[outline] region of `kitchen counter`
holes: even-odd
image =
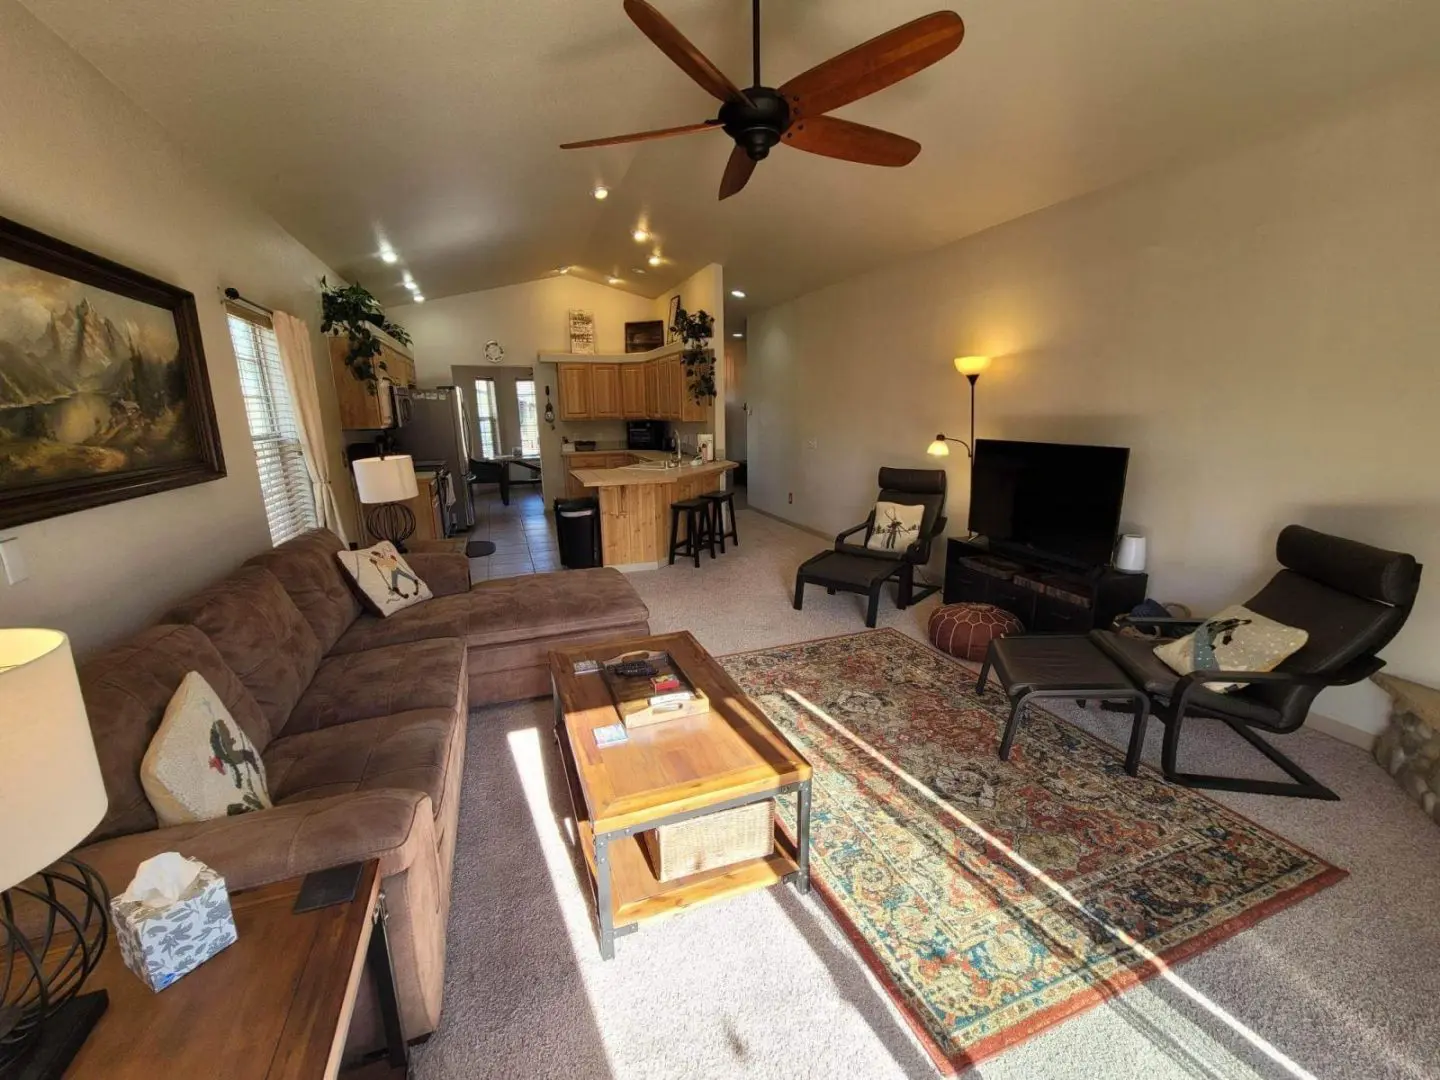
[[[738,467],[738,463],[726,460],[668,468],[662,467],[669,455],[656,451],[628,451],[630,455],[641,460],[638,464],[606,469],[578,468],[568,474],[599,500],[603,564],[626,572],[653,569],[668,561],[670,504],[722,489],[725,473]]]
[[[686,480],[708,476],[717,477],[727,471],[738,467],[738,463],[724,460],[695,465],[688,462],[677,467],[663,467],[663,455],[658,460],[651,459],[636,465],[606,469],[575,469],[571,472],[586,488],[600,488],[633,485],[654,485],[673,484]],[[642,452],[632,452],[639,456]]]

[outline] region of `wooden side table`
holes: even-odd
[[[385,928],[384,897],[379,888],[378,861],[371,860],[358,867],[359,880],[352,899],[297,914],[293,910],[305,879],[294,879],[231,895],[238,936],[237,942],[156,995],[125,967],[113,938],[85,990],[106,989],[111,1003],[65,1074],[69,1080],[149,1080],[155,1076],[206,1077],[215,1080],[309,1080],[337,1077],[362,973],[367,966],[376,984],[387,1041],[386,1069],[366,1068],[365,1076],[408,1077],[408,1054],[401,1027]]]

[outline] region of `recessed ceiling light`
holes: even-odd
[[[425,297],[417,292],[414,295],[414,301],[417,303],[425,303]]]
[[[657,253],[650,256],[647,261],[650,266],[654,267],[658,267],[663,261],[660,254]]]
[[[567,265],[558,268],[557,272],[562,275],[568,274],[573,267]]]
[[[633,231],[632,236],[637,243],[645,243],[650,237],[649,232],[642,228],[638,228]]]
[[[607,283],[612,286],[617,285],[623,283],[621,278],[611,276],[607,278]]]
[[[602,185],[597,185],[592,192],[594,198],[598,200],[603,200],[607,198],[609,194],[609,189]]]
[[[740,299],[746,298],[746,294],[744,291],[737,289],[733,289],[731,292],[732,297]]]
[[[394,265],[398,260],[398,255],[390,248],[388,246],[381,248],[380,256],[383,262],[388,265]]]
[[[732,337],[738,339],[744,339],[744,334],[740,332],[732,333]]]
[[[640,275],[646,274],[646,271],[642,268],[636,267],[632,269],[632,273]]]

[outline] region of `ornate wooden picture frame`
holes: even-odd
[[[0,527],[13,526],[224,477],[226,473],[193,294],[9,220],[0,217]]]

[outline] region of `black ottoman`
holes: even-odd
[[[999,758],[1008,760],[1023,710],[1032,699],[1053,698],[1132,700],[1135,704],[1135,717],[1125,764],[1126,773],[1137,776],[1150,706],[1149,696],[1136,685],[1085,636],[1065,635],[1025,635],[992,639],[976,685],[976,695],[983,695],[992,667],[1011,703],[1011,711],[999,749]]]

